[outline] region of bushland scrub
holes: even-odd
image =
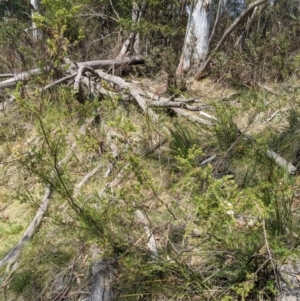
[[[242,47],[242,52],[229,47],[230,41],[216,54],[205,79],[199,82],[187,74],[180,85],[175,81],[175,62],[181,51],[174,46],[184,31],[184,14],[176,30],[169,27],[161,16],[161,4],[151,1],[148,16],[137,26],[143,41],[155,40],[148,50],[143,65],[115,65],[99,69],[75,63],[98,56],[98,48],[102,45],[101,58],[121,45],[115,33],[135,29],[128,19],[107,18],[102,16],[119,9],[121,4],[112,7],[104,0],[100,9],[97,3],[88,0],[83,4],[102,13],[84,19],[85,6],[72,6],[70,1],[43,1],[44,12],[35,15],[34,20],[44,35],[44,41],[33,41],[24,29],[29,21],[22,15],[22,23],[11,17],[0,31],[2,73],[15,73],[36,68],[42,70],[19,82],[11,89],[1,90],[0,133],[0,260],[1,300],[88,300],[93,293],[96,276],[100,274],[96,264],[103,264],[112,300],[271,300],[279,294],[282,288],[280,267],[287,262],[298,263],[299,227],[299,112],[298,55],[291,55],[292,41],[286,33],[287,26],[265,21],[271,15],[268,9],[262,10],[260,18],[267,23],[256,32],[250,32]],[[95,28],[101,28],[105,43],[96,39]],[[272,37],[269,29],[277,26],[280,30]],[[124,3],[124,12],[131,13],[131,5]],[[257,37],[265,36],[264,43],[258,46]],[[297,24],[293,24],[293,35],[297,32]],[[100,17],[102,25],[93,26]],[[264,57],[264,67],[257,63]],[[231,21],[223,16],[222,24]],[[159,23],[154,16],[160,16]]]

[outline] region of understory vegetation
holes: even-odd
[[[299,42],[299,16],[283,16],[279,20],[280,3],[262,9],[253,29],[238,50],[231,47],[243,30],[243,23],[215,56],[203,81],[195,81],[189,73],[185,75],[185,90],[168,81],[174,76],[182,45],[178,46],[178,40],[183,39],[186,22],[184,11],[174,19],[178,9],[175,2],[164,11],[164,1],[150,1],[146,18],[139,24],[145,55],[145,65],[106,68],[111,75],[119,76],[132,85],[124,88],[88,69],[90,82],[74,90],[74,79],[48,87],[52,83],[62,78],[72,62],[116,57],[121,46],[120,33],[131,31],[131,2],[119,1],[112,8],[108,1],[44,1],[43,11],[33,18],[44,35],[42,41],[34,41],[25,29],[29,22],[20,11],[26,7],[0,3],[1,24],[0,35],[0,72],[14,74],[35,68],[44,70],[19,83],[12,89],[1,90],[0,133],[0,264],[17,244],[21,252],[19,258],[0,266],[1,300],[90,300],[96,275],[103,272],[108,280],[113,300],[273,300],[282,291],[281,266],[290,262],[296,266],[299,260],[300,226],[300,182],[299,178],[300,136]],[[179,109],[149,106],[155,93],[172,101],[177,97],[184,99]],[[134,88],[153,93],[146,110],[139,104],[134,93]],[[215,44],[234,15],[223,14],[221,24],[211,43]],[[22,236],[40,209],[42,218],[41,223],[34,233]],[[198,111],[188,110],[190,101],[201,107]],[[93,82],[105,91],[86,88]],[[71,57],[71,63],[63,64],[65,57]],[[284,159],[285,164],[278,164],[278,158]],[[115,14],[123,8],[121,17]],[[178,114],[185,109],[187,114]]]

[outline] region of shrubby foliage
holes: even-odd
[[[83,93],[83,102],[78,102],[78,93],[65,86],[56,86],[47,91],[41,90],[47,83],[60,77],[64,70],[61,63],[67,55],[74,60],[116,57],[127,33],[137,29],[141,37],[142,54],[146,57],[146,66],[136,69],[127,69],[127,74],[154,76],[161,71],[174,75],[184,36],[187,18],[184,1],[149,1],[145,16],[138,25],[131,21],[132,5],[131,1],[43,1],[41,3],[41,11],[34,16],[34,20],[43,34],[43,39],[35,42],[27,30],[31,23],[21,12],[21,2],[9,3],[1,2],[0,11],[2,26],[0,30],[1,73],[38,67],[51,66],[44,73],[30,79],[26,86],[19,84],[14,93],[15,103],[0,115],[0,156],[4,166],[1,172],[2,188],[1,196],[7,202],[15,198],[29,210],[39,208],[45,187],[52,188],[51,204],[43,224],[22,254],[21,265],[11,274],[2,276],[4,295],[17,300],[57,300],[62,297],[71,300],[83,300],[82,294],[93,278],[90,271],[95,257],[105,258],[113,270],[113,290],[117,300],[271,300],[277,293],[279,285],[277,266],[289,256],[297,256],[299,240],[298,213],[298,178],[290,175],[265,154],[270,147],[297,165],[299,160],[299,111],[293,108],[286,117],[288,122],[274,134],[268,126],[253,131],[254,138],[246,133],[260,113],[270,118],[268,103],[276,102],[278,112],[290,103],[290,98],[283,93],[280,99],[245,88],[267,80],[278,82],[298,76],[298,8],[288,1],[290,10],[282,14],[287,1],[277,1],[260,9],[238,48],[232,47],[246,26],[242,23],[214,57],[208,74],[223,83],[231,83],[240,88],[238,96],[226,103],[220,101],[212,104],[216,120],[210,128],[196,126],[170,114],[159,114],[158,121],[152,121],[147,114],[142,115],[133,103],[117,92],[103,97]],[[217,31],[211,43],[212,47],[241,10],[240,2],[228,1],[230,9],[223,9]],[[0,238],[19,234],[26,225],[21,223],[0,227]],[[148,248],[147,224],[156,239],[158,257]],[[251,110],[255,111],[242,131],[238,121],[242,114]],[[87,174],[96,167],[98,168],[93,178],[79,190],[78,185]],[[299,104],[298,88],[292,92],[293,103]],[[0,248],[0,254],[4,256],[11,246],[6,244]],[[109,84],[102,82],[109,92],[115,92]],[[137,212],[146,217],[144,221],[139,220]],[[113,148],[118,150],[118,154],[113,156]],[[16,236],[9,243],[14,246]]]

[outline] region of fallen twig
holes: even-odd
[[[56,81],[52,82],[52,83],[45,86],[42,90],[43,91],[44,91],[56,85],[64,82],[75,77],[77,73],[71,73],[73,74],[64,77]]]
[[[182,108],[186,109],[190,111],[200,111],[206,106],[193,106],[189,105],[184,102],[166,101],[153,101],[148,103],[149,107],[154,107],[171,108]]]

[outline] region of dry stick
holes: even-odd
[[[135,215],[137,219],[143,226],[148,239],[147,245],[151,255],[150,256],[154,259],[158,259],[158,255],[155,238],[149,226],[149,222],[142,211],[138,209],[138,210],[135,211]]]
[[[275,265],[274,264],[272,255],[269,247],[267,235],[265,224],[265,219],[262,220],[262,225],[263,231],[265,242],[265,246],[266,246],[269,257],[269,259],[271,263],[274,274],[275,280],[278,288],[280,289],[280,281],[279,281]]]
[[[200,106],[197,107],[189,105],[183,102],[167,101],[153,101],[148,103],[149,107],[154,107],[171,108],[183,108],[190,111],[201,111],[205,106],[204,107]]]
[[[172,110],[178,114],[178,115],[186,117],[188,119],[193,122],[197,122],[204,125],[208,126],[212,126],[212,123],[209,121],[203,119],[188,112],[183,109],[179,108],[172,108]]]
[[[100,163],[99,165],[95,167],[92,171],[85,175],[83,178],[75,187],[73,195],[74,198],[77,197],[80,191],[80,190],[85,183],[93,176],[98,172],[101,167],[103,167],[103,163]]]
[[[51,83],[51,84],[45,86],[42,90],[43,91],[44,91],[56,85],[64,82],[75,77],[77,73],[73,73],[60,79]]]
[[[212,161],[216,158],[216,155],[214,155],[205,160],[201,162],[200,166],[201,164],[201,166],[206,164]]]
[[[259,0],[249,5],[236,19],[229,27],[224,33],[220,40],[219,41],[216,46],[206,60],[201,66],[195,77],[195,78],[199,80],[202,76],[203,72],[207,67],[212,59],[213,55],[218,51],[228,36],[236,27],[243,19],[249,12],[257,6],[262,4],[268,1],[269,0]]]
[[[172,101],[177,102],[189,103],[192,102],[197,102],[196,98],[191,98],[187,99],[183,98],[174,98],[174,100]]]
[[[9,74],[0,74],[0,78],[3,78],[12,77],[15,75],[11,73],[7,73]]]
[[[218,119],[213,116],[205,112],[201,111],[197,112],[199,113],[199,115],[205,116],[207,118],[211,120],[213,120],[218,121],[216,120]]]
[[[234,46],[234,48],[237,48],[241,42],[244,37],[246,37],[246,34],[248,34],[250,26],[253,20],[257,10],[257,7],[255,7],[250,18],[248,18],[245,30],[242,33],[239,37]]]
[[[268,92],[277,96],[279,96],[279,93],[278,93],[271,88],[265,85],[258,82],[255,83],[262,89]]]
[[[190,99],[182,98],[174,98],[174,99],[172,97],[168,99],[160,96],[148,91],[141,91],[141,96],[143,96],[151,99],[151,101],[171,101],[169,100],[172,99],[173,99],[173,103],[174,102],[180,102],[185,103],[194,102],[199,103],[199,100],[195,98],[188,98]]]
[[[0,208],[0,212],[5,210],[8,206],[12,204],[14,202],[9,202],[11,203],[6,204]]]
[[[0,267],[1,267],[8,263],[12,264],[16,261],[20,254],[22,249],[27,242],[31,239],[35,231],[40,224],[44,215],[44,214],[47,210],[49,202],[49,198],[50,198],[52,192],[49,185],[45,188],[45,192],[39,208],[34,218],[27,229],[26,230],[18,244],[0,261]]]
[[[0,267],[1,267],[8,263],[13,264],[21,254],[21,251],[24,246],[32,237],[35,231],[40,225],[44,215],[48,208],[49,203],[49,199],[52,193],[52,190],[50,184],[45,188],[45,192],[38,210],[35,216],[23,235],[21,239],[17,245],[9,251],[7,255],[0,261]],[[60,167],[68,161],[72,155],[74,150],[76,146],[76,143],[73,143],[70,149],[67,154],[62,160],[58,162],[57,167]],[[79,132],[82,136],[86,132],[86,128],[95,118],[90,118],[86,120],[84,125],[80,128]],[[56,172],[52,171],[51,174],[51,178],[54,178]]]

